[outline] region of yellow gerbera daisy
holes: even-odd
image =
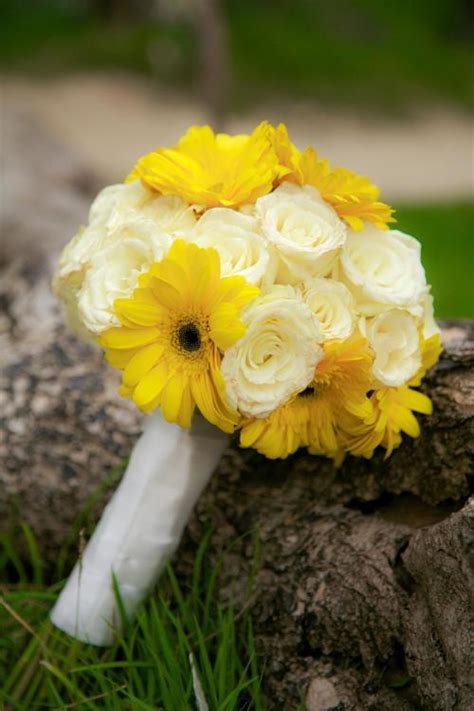
[[[267,419],[254,419],[244,423],[241,433],[241,447],[253,447],[269,458],[285,458],[301,446],[307,446],[312,454],[322,454],[340,461],[341,449],[340,427],[346,426],[348,418],[356,418],[364,421],[372,416],[372,407],[366,394],[371,386],[373,355],[365,339],[357,335],[344,341],[332,341],[324,344],[325,356],[317,365],[313,382],[289,402],[278,408]]]
[[[328,202],[348,225],[356,230],[361,230],[365,221],[373,223],[379,228],[386,229],[389,223],[394,222],[393,209],[384,203],[379,201],[380,190],[367,177],[358,175],[350,170],[338,167],[331,169],[327,160],[319,159],[315,150],[309,147],[301,152],[291,143],[285,124],[280,124],[274,131],[274,139],[275,149],[281,164],[287,169],[288,173],[282,175],[283,179],[301,185],[309,184],[317,188],[324,200]]]
[[[374,391],[370,398],[373,406],[373,416],[365,422],[355,418],[347,424],[344,445],[353,455],[371,458],[376,447],[380,445],[386,449],[385,458],[389,457],[395,448],[399,446],[402,440],[402,432],[414,438],[420,436],[420,426],[413,412],[430,415],[432,411],[432,403],[429,397],[412,388],[419,385],[426,372],[437,362],[442,351],[441,339],[439,334],[435,334],[422,343],[422,364],[417,374],[407,385],[396,387],[385,387]]]
[[[221,353],[245,334],[245,327],[239,316],[241,309],[260,292],[257,288],[246,283],[244,277],[236,276],[221,278],[219,255],[213,248],[204,249],[177,239],[163,260],[152,265],[148,272],[142,275],[131,298],[116,300],[114,307],[122,325],[109,329],[99,336],[99,342],[106,350],[106,357],[110,364],[123,370],[121,394],[131,397],[138,407],[147,413],[160,406],[166,420],[189,428],[195,405],[211,423],[228,432],[233,431],[239,422],[239,415],[227,404],[220,367]]]
[[[148,186],[164,194],[177,194],[190,203],[211,207],[216,206],[237,207],[245,203],[254,203],[257,198],[270,192],[279,170],[279,163],[273,147],[271,126],[263,121],[250,136],[245,134],[231,136],[223,133],[215,134],[209,126],[191,127],[174,148],[159,148],[140,159],[127,180],[140,179]]]
[[[420,433],[420,426],[413,412],[432,414],[432,401],[425,395],[406,385],[394,388],[388,387],[375,390],[370,399],[373,406],[373,419],[365,422],[353,419],[344,441],[344,445],[353,455],[371,458],[377,446],[382,445],[386,450],[386,459],[402,441],[401,433],[404,432],[415,439]]]

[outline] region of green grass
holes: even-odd
[[[473,276],[474,254],[474,203],[463,202],[450,204],[431,204],[412,206],[401,206],[397,211],[397,228],[418,238],[422,244],[422,258],[428,280],[432,285],[432,291],[435,301],[435,313],[438,318],[474,318],[474,283]]]
[[[30,553],[26,562],[17,556],[18,537],[3,536],[0,545],[0,615],[0,708],[18,711],[35,711],[41,709],[64,709],[134,711],[191,711],[196,708],[190,661],[191,653],[210,711],[261,710],[265,708],[261,685],[262,666],[256,652],[250,618],[247,611],[237,615],[232,605],[222,605],[217,598],[216,589],[219,572],[225,558],[212,568],[207,559],[209,535],[205,536],[196,553],[194,569],[188,580],[178,580],[171,567],[132,624],[124,620],[125,627],[113,646],[107,649],[96,648],[71,639],[52,627],[47,616],[63,583],[48,584],[37,545],[29,528],[23,526],[22,536]]]
[[[240,90],[253,86],[270,96],[281,90],[319,100],[399,111],[408,102],[420,103],[428,97],[455,101],[472,106],[472,57],[461,27],[463,13],[461,3],[444,0],[416,0],[412,3],[382,2],[378,0],[340,0],[336,3],[310,2],[306,0],[259,0],[232,0],[228,3],[233,61]]]

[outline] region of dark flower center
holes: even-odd
[[[198,327],[193,323],[187,323],[180,326],[178,330],[178,341],[180,346],[185,350],[189,352],[194,352],[200,349],[201,345],[201,335]]]
[[[302,391],[298,394],[298,397],[309,397],[315,394],[315,388],[311,386],[309,386]]]

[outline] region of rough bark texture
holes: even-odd
[[[118,375],[105,364],[101,352],[96,348],[81,342],[64,325],[62,315],[50,294],[48,272],[35,260],[35,266],[18,260],[0,272],[0,347],[2,358],[0,373],[0,530],[13,529],[20,519],[32,527],[44,547],[44,555],[54,559],[66,533],[90,496],[104,480],[109,471],[127,458],[140,429],[141,417],[137,410],[117,395]]]
[[[409,603],[404,613],[406,633],[406,649],[409,668],[418,681],[420,697],[425,706],[442,709],[473,708],[474,704],[474,498],[462,511],[425,531],[416,532],[403,558],[409,576],[408,581]]]
[[[223,484],[217,481],[200,504],[178,561],[184,575],[188,574],[198,539],[210,521],[216,532],[212,541],[212,556],[216,561],[232,542],[232,551],[225,556],[221,582],[223,594],[251,605],[257,643],[267,659],[265,682],[270,708],[295,708],[300,697],[306,699],[308,711],[330,708],[347,709],[472,709],[472,641],[473,627],[472,584],[473,503],[449,515],[454,506],[434,508],[407,494],[364,511],[340,505],[321,505],[312,493],[293,492],[290,481],[253,482],[249,473],[248,479],[236,478]],[[249,593],[249,580],[254,562],[254,537],[246,535],[236,546],[235,539],[258,529],[260,546],[259,571]],[[321,701],[326,693],[334,700],[330,703]]]

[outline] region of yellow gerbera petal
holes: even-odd
[[[184,388],[182,394],[180,414],[180,422],[182,427],[190,427],[191,425],[192,418],[195,408],[195,402],[192,396],[191,387],[189,381]]]
[[[254,202],[259,197],[271,191],[280,168],[273,144],[271,127],[264,121],[249,135],[230,136],[226,134],[215,134],[209,126],[190,128],[174,148],[159,148],[140,159],[127,180],[140,178],[144,184],[164,194],[177,194],[189,202],[209,207],[221,205],[231,207]]]
[[[246,329],[242,321],[238,317],[239,310],[234,303],[225,302],[218,305],[212,312],[209,322],[210,329],[209,334],[220,350],[224,352],[245,334]]]
[[[386,387],[375,391],[371,398],[373,409],[373,416],[368,418],[364,421],[354,419],[345,425],[345,446],[355,455],[370,458],[376,448],[381,445],[387,449],[386,456],[390,456],[394,448],[398,447],[402,441],[401,431],[414,438],[420,436],[420,426],[413,412],[428,414],[432,413],[432,404],[430,399],[425,395],[407,386],[402,386],[395,388]]]
[[[125,368],[123,375],[123,384],[132,388],[156,365],[164,351],[164,346],[161,344],[152,344],[137,351],[134,356],[130,359]]]
[[[398,429],[404,432],[413,438],[420,436],[420,427],[418,422],[412,411],[406,408],[401,407],[394,409],[393,419]]]
[[[120,370],[124,369],[129,362],[132,357],[140,350],[134,347],[133,349],[126,349],[116,350],[110,349],[105,352],[105,358],[108,363],[113,367]]]
[[[218,292],[216,296],[216,302],[221,301],[227,301],[231,302],[240,310],[242,309],[258,296],[260,292],[259,288],[254,285],[248,284],[242,276],[229,276],[221,279]]]
[[[181,291],[159,277],[155,276],[151,282],[151,288],[159,304],[167,310],[182,307],[184,306],[185,301],[182,297]],[[186,286],[186,291],[188,291],[187,284]]]
[[[240,446],[244,448],[251,447],[263,455],[270,459],[284,459],[295,452],[298,448],[304,444],[304,440],[296,429],[292,427],[286,419],[286,414],[282,407],[279,411],[267,418],[262,420],[257,419],[246,421],[243,425],[240,435]]]
[[[188,394],[189,385],[188,380],[184,373],[175,372],[168,380],[161,394],[160,406],[164,416],[167,421],[175,423],[183,427],[189,427],[191,423],[191,418],[193,409],[190,405]]]
[[[240,445],[244,448],[256,447],[259,440],[262,436],[266,428],[267,424],[265,420],[261,419],[254,419],[249,421],[248,421],[243,425],[240,436]]]
[[[176,252],[172,247],[169,253],[168,252],[167,258],[156,264],[154,271],[154,276],[162,282],[166,283],[179,293],[189,284],[189,277],[181,264],[177,261]]]
[[[230,433],[234,431],[240,420],[239,414],[230,407],[226,400],[224,383],[220,372],[217,368],[213,368],[209,371],[202,372],[196,379],[191,380],[191,390],[195,401],[200,411],[207,420],[218,427],[222,430]]]
[[[116,314],[124,325],[134,325],[147,327],[156,325],[164,316],[164,311],[156,301],[152,304],[136,299],[116,299],[114,303],[114,309]]]
[[[98,338],[99,343],[106,349],[129,349],[147,345],[157,340],[159,334],[158,329],[153,327],[143,328],[113,327],[102,333]]]
[[[169,368],[166,362],[160,361],[153,369],[145,374],[133,390],[133,400],[140,409],[147,411],[147,407],[160,396],[164,388],[170,377],[170,373]]]
[[[432,402],[428,396],[416,390],[406,387],[404,388],[400,388],[398,398],[400,403],[405,407],[420,413],[428,415],[431,414],[433,409]]]

